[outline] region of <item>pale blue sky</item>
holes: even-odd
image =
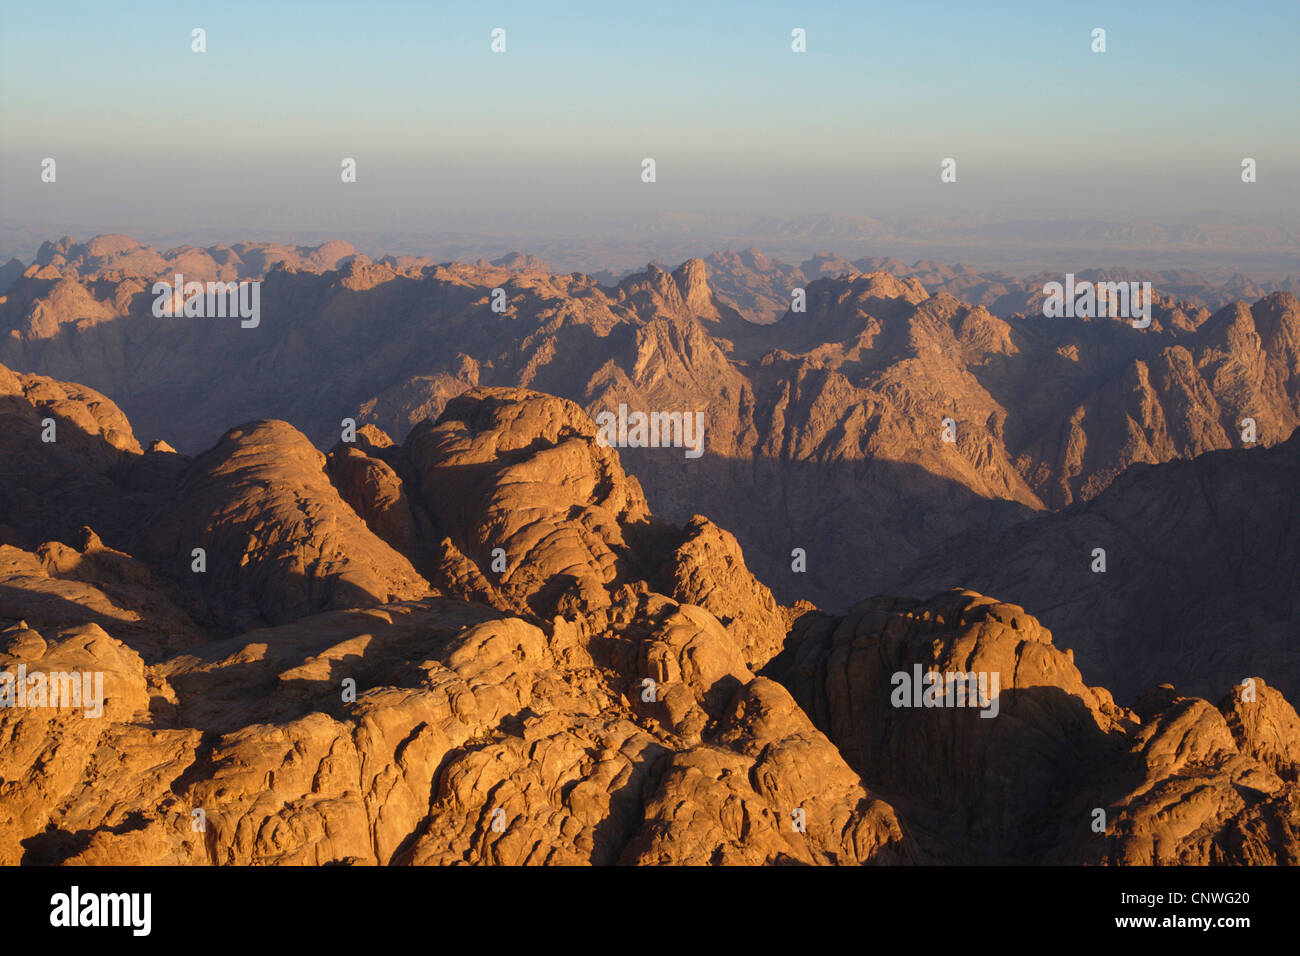
[[[1297,214],[1300,2],[966,3],[579,2],[467,3],[72,3],[2,0],[0,20],[0,220],[117,223],[126,232],[188,217],[209,225],[257,228],[498,227],[628,219],[660,212],[1124,218],[1174,222],[1201,219],[1294,224]],[[1243,155],[1260,161],[1260,188],[1242,191],[1237,171]],[[47,155],[60,161],[57,188],[41,189],[38,163]],[[946,155],[959,160],[956,189],[938,185],[938,163]],[[641,157],[655,157],[660,181],[648,190],[638,179]],[[358,159],[359,183],[342,188],[338,173],[344,155]],[[493,27],[507,29],[507,54],[489,52]],[[206,28],[208,53],[191,53],[190,30]],[[808,53],[789,50],[793,27],[807,29]],[[1107,53],[1089,50],[1093,27],[1107,29]]]

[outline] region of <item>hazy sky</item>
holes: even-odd
[[[1296,225],[1300,203],[1300,133],[1298,125],[1300,2],[977,3],[549,2],[73,3],[0,1],[0,223],[51,223],[52,231],[194,229],[196,238],[226,228],[253,239],[266,230],[519,230],[594,230],[664,212],[704,214],[1029,217]],[[1258,183],[1240,183],[1241,158],[1258,160]],[[957,159],[958,183],[939,183],[942,158]],[[340,183],[342,157],[358,160],[358,182]],[[658,182],[640,182],[641,158],[656,159]],[[57,160],[57,183],[40,183],[40,162]],[[207,53],[190,52],[193,27],[206,29]],[[807,54],[790,51],[794,27],[807,30]],[[1092,28],[1107,30],[1107,53],[1091,52]],[[506,29],[505,54],[489,51],[494,27]]]

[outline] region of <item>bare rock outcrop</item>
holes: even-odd
[[[915,821],[918,845],[933,859],[956,863],[1069,862],[1137,864],[1294,863],[1300,853],[1300,832],[1295,814],[1300,788],[1271,769],[1291,767],[1289,745],[1281,739],[1295,719],[1294,711],[1274,692],[1249,703],[1224,704],[1228,718],[1206,700],[1179,696],[1168,684],[1147,693],[1134,711],[1116,706],[1107,690],[1084,685],[1070,651],[1057,649],[1050,633],[1022,609],[967,591],[955,591],[926,602],[876,598],[857,606],[843,619],[809,613],[796,624],[788,651],[769,666],[860,775],[886,794],[904,822]]]
[[[230,430],[214,448],[193,461],[179,481],[172,501],[159,510],[142,535],[142,549],[156,565],[166,567],[175,580],[192,574],[206,614],[219,621],[280,623],[320,610],[419,597],[430,589],[409,561],[376,535],[339,495],[326,472],[325,457],[286,422],[256,422]]]
[[[748,667],[757,671],[782,649],[788,627],[787,618],[767,587],[757,580],[746,568],[743,555],[735,537],[703,516],[696,516],[685,526],[683,539],[661,571],[662,590],[677,600],[699,606],[711,612],[732,635]]]
[[[594,424],[574,404],[515,389],[477,390],[452,401],[437,421],[414,429],[406,445],[417,478],[422,502],[461,553],[469,557],[505,598],[546,616],[563,605],[579,611],[607,606],[620,578],[627,578],[630,555],[623,527],[648,521],[649,511],[637,480],[624,474],[615,451],[596,445]]]

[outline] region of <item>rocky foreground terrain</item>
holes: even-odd
[[[700,515],[672,524],[653,516],[642,488],[578,403],[520,387],[453,386],[399,443],[372,423],[325,452],[285,420],[254,420],[231,428],[192,458],[157,440],[143,448],[115,402],[90,387],[0,368],[0,670],[103,673],[103,716],[35,706],[0,708],[0,862],[7,864],[879,863],[1300,863],[1300,717],[1268,674],[1295,677],[1284,662],[1250,655],[1247,626],[1218,656],[1196,658],[1207,698],[1162,682],[1160,650],[1140,627],[1049,632],[1035,612],[953,580],[859,601],[841,615],[774,598],[729,530]],[[871,350],[882,339],[898,355],[1020,354],[1029,332],[889,277],[859,277],[818,289],[806,321],[821,328],[844,322],[842,348],[781,356],[755,349],[743,373],[697,316],[673,313],[614,331],[606,292],[580,278],[507,277],[519,302],[568,297],[543,324],[540,345],[613,337],[620,358],[600,374],[647,390],[673,366],[659,343],[699,360],[690,367],[751,422],[760,379],[783,367],[786,410],[806,422],[819,393],[853,395],[852,374],[906,403],[925,364],[902,357],[915,376],[886,381]],[[1232,450],[1128,473],[1092,501],[1028,523],[987,577],[1034,596],[1068,594],[1072,582],[1032,578],[1035,553],[1092,545],[1090,523],[1143,518],[1157,537],[1170,516],[1194,517],[1244,551],[1259,533],[1295,581],[1294,476],[1299,436],[1275,447]],[[1213,376],[1215,348],[1249,324],[1274,341],[1294,330],[1295,300],[1284,297],[1193,323],[1183,353],[1169,344],[1162,369]],[[281,295],[321,310],[319,336],[264,356],[258,369],[271,380],[292,355],[330,347],[330,319],[377,287],[370,265],[330,277],[285,275]],[[978,434],[948,450],[951,471],[993,485],[1032,512],[1061,476],[1030,480]],[[896,706],[895,677],[927,670],[997,675],[983,707]],[[1072,648],[1076,639],[1124,657],[1143,688],[1131,705],[1083,679]],[[701,276],[689,263],[679,275],[649,274],[620,289],[623,302],[659,295],[703,312]],[[409,294],[461,307],[482,325],[481,288],[450,273],[398,283]],[[1276,527],[1231,523],[1260,487],[1291,498]],[[1115,557],[1105,576],[1131,605],[1143,595],[1133,553],[1102,538]],[[109,320],[98,361],[125,380],[145,381],[114,353],[139,333]],[[1260,377],[1213,400],[1239,402],[1278,385],[1278,359],[1261,359]],[[69,361],[90,329],[11,341],[19,349],[39,340]],[[867,419],[846,419],[823,433],[822,447],[858,442]],[[196,396],[174,396],[175,415],[197,425],[206,414]],[[983,413],[980,379],[969,376],[961,407]],[[887,317],[849,336],[850,319],[869,306]],[[1251,614],[1295,612],[1293,588]],[[1215,447],[1230,444],[1216,418],[1199,433]],[[167,387],[159,352],[134,354]],[[1089,345],[1064,362],[1099,362]],[[799,427],[768,434],[797,445]],[[714,322],[749,335],[721,310]],[[991,405],[986,434],[1004,430]],[[556,380],[540,363],[532,383]],[[1145,558],[1170,550],[1146,540]],[[1231,631],[1231,608],[1212,619]]]

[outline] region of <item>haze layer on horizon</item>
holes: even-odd
[[[994,10],[961,3],[852,4],[700,3],[242,3],[4,3],[0,24],[0,218],[9,246],[62,234],[126,233],[147,241],[346,238],[371,252],[432,252],[418,237],[440,236],[445,247],[504,237],[532,252],[607,237],[671,257],[691,235],[704,246],[753,244],[791,253],[874,243],[881,254],[904,254],[956,235],[984,249],[1003,240],[1009,251],[1075,240],[1091,222],[1215,227],[1209,233],[1121,232],[1114,247],[1283,257],[1300,249],[1300,139],[1293,102],[1300,75],[1294,52],[1300,9],[1296,3],[1007,3]],[[1245,156],[1259,164],[1256,183],[1241,182]],[[41,182],[41,163],[56,158],[57,182]],[[957,182],[939,180],[945,158],[956,159]],[[341,182],[343,159],[356,160],[356,182]],[[794,29],[806,30],[806,53],[791,50]],[[206,53],[192,51],[194,28],[205,30]],[[1106,30],[1106,52],[1094,53],[1093,29]],[[645,158],[655,160],[655,182],[641,180]],[[505,52],[492,52],[497,28],[504,30]]]

